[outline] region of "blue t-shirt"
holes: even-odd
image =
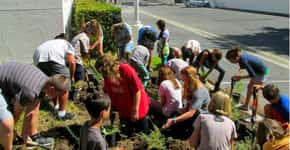
[[[283,95],[280,96],[280,101],[278,103],[272,104],[272,107],[282,116],[284,120],[289,122],[289,114],[290,112],[289,99],[287,96]]]
[[[252,77],[256,77],[260,75],[264,75],[268,73],[267,72],[268,69],[265,63],[260,59],[252,55],[251,55],[244,53],[240,55],[240,59],[239,64],[241,69],[246,69],[250,76]]]
[[[138,34],[138,41],[136,42],[140,43],[141,43],[141,42],[143,39],[142,40],[144,32],[147,28],[149,31],[150,31],[155,33],[156,35],[156,40],[157,38],[157,33],[153,27],[148,25],[144,26],[143,26],[139,29]]]

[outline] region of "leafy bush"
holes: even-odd
[[[138,134],[141,138],[144,141],[148,144],[148,148],[146,149],[152,150],[150,149],[165,150],[166,148],[166,140],[164,136],[165,135],[162,135],[159,129],[155,124],[154,127],[153,131],[152,129],[149,135],[143,133],[139,134]]]
[[[82,19],[86,20],[84,21],[86,22],[91,20],[92,19],[96,19],[101,23],[104,34],[104,44],[103,42],[104,48],[104,52],[109,51],[111,51],[116,52],[117,48],[111,36],[111,27],[113,24],[113,19],[117,16],[121,16],[121,8],[112,5],[107,3],[101,2],[99,2],[95,0],[75,0],[73,20],[74,19],[73,23],[76,31],[80,31],[80,28]],[[93,37],[91,40],[94,41]]]

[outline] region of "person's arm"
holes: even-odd
[[[133,107],[133,111],[132,118],[130,118],[134,121],[135,121],[139,119],[138,117],[139,111],[139,107],[141,99],[141,90],[140,90],[135,94],[134,98]]]
[[[198,145],[200,137],[200,130],[199,130],[196,128],[195,128],[192,134],[188,140],[187,140],[189,143],[191,147],[196,148]]]
[[[150,71],[152,59],[152,50],[151,49],[147,49],[149,50],[149,58],[147,67],[150,73],[151,69]]]
[[[166,101],[165,95],[160,95],[160,102],[163,107]]]
[[[235,150],[234,143],[234,138],[231,138],[230,142],[231,144],[231,150]]]
[[[207,58],[208,56],[208,52],[204,52],[202,55],[202,56],[199,62],[197,68],[196,66],[196,71],[198,74],[200,66],[202,65]]]
[[[166,123],[163,125],[163,128],[168,128],[172,126],[172,125],[177,123],[180,122],[184,121],[192,117],[197,111],[196,109],[192,108],[190,110],[179,116],[175,118],[171,118],[167,119]]]
[[[67,56],[69,67],[71,80],[74,81],[74,76],[76,67],[74,55],[70,54],[67,54]]]
[[[92,45],[91,43],[89,50],[92,50],[96,48],[100,42],[100,36],[99,38],[97,35],[96,40]]]
[[[165,85],[162,83],[161,83],[158,90],[158,94],[160,98],[160,102],[163,107],[165,103],[166,102],[165,93],[166,93],[165,89]]]
[[[230,141],[231,146],[231,150],[232,150],[236,149],[234,147],[234,139],[237,138],[237,134],[235,124],[233,123],[232,122],[233,126],[233,130]]]
[[[208,76],[210,74],[217,64],[215,62],[215,64],[211,66],[209,70],[206,74],[206,75],[202,77],[202,79],[206,79]]]

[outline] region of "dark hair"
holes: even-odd
[[[239,46],[236,46],[227,51],[226,56],[227,59],[229,60],[234,59],[238,57],[240,55],[241,49]]]
[[[143,34],[141,44],[149,49],[153,49],[154,47],[154,43],[157,39],[156,38],[156,33],[152,31],[149,29],[145,29]]]
[[[221,60],[222,56],[222,51],[219,49],[213,49],[214,55],[214,56],[217,60]]]
[[[159,19],[161,20],[156,21],[158,22],[156,23],[159,28],[163,31],[165,30],[166,23],[164,22],[166,21]]]
[[[122,17],[119,15],[114,15],[112,21],[113,24],[116,24],[122,22]]]
[[[106,96],[105,96],[101,98],[100,99],[97,95],[93,95],[93,96],[88,97],[85,102],[85,105],[87,110],[89,114],[92,118],[98,118],[100,114],[103,110],[108,110],[110,106],[111,102],[109,98]]]
[[[156,24],[157,24],[157,25],[161,31],[158,37],[159,39],[162,38],[164,30],[165,30],[165,27],[166,25],[164,20],[158,20]]]
[[[56,39],[66,39],[66,38],[64,33],[61,33],[57,35],[53,38]]]
[[[184,59],[189,58],[193,55],[191,48],[187,48],[184,46],[181,47],[182,55]]]
[[[268,101],[276,99],[280,97],[280,91],[278,87],[276,85],[272,84],[270,84],[266,85],[263,89],[263,93],[264,99],[265,97]]]

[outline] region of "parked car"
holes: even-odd
[[[206,0],[184,0],[184,3],[187,8],[194,7],[209,7],[209,2]]]

